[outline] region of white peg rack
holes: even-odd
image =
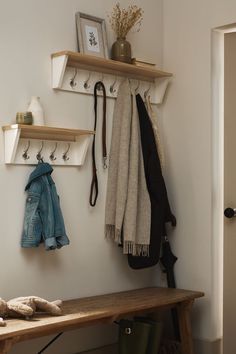
[[[64,51],[58,53],[52,54],[52,87],[56,89],[73,92],[93,95],[94,84],[98,81],[102,81],[106,88],[106,93],[107,97],[116,98],[120,82],[126,77],[130,79],[132,84],[136,91],[142,95],[146,92],[151,98],[151,103],[156,104],[161,104],[163,100],[166,90],[172,74],[149,67],[143,67],[102,58],[69,51]]]
[[[39,151],[44,162],[48,162],[53,165],[72,166],[78,166],[83,165],[86,155],[91,137],[94,133],[93,131],[72,129],[48,127],[46,126],[22,125],[15,124],[8,126],[3,126],[5,151],[5,164],[13,164],[34,165],[38,163],[37,155]],[[50,155],[54,152],[54,158],[50,160]]]

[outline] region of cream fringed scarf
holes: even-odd
[[[106,236],[112,238],[117,243],[123,243],[123,253],[127,254],[148,256],[149,251],[151,216],[151,206],[145,178],[143,158],[141,146],[139,122],[138,114],[136,104],[135,94],[132,94],[128,80],[125,80],[120,86],[114,110],[113,125],[108,176],[105,222],[106,226]]]

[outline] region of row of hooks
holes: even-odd
[[[77,84],[76,79],[76,77],[78,73],[78,69],[75,69],[75,72],[73,76],[70,80],[70,82],[69,82],[72,89],[76,89],[75,88]],[[91,72],[89,72],[88,76],[85,80],[83,84],[83,86],[85,90],[89,90],[91,86],[89,83],[90,81],[91,76]],[[117,78],[116,76],[114,82],[110,85],[109,90],[111,94],[115,94],[118,88],[115,88],[117,82]],[[145,98],[146,98],[151,88],[151,84],[152,84],[151,82],[148,88],[144,93]],[[140,82],[139,79],[137,85],[134,89],[135,93],[137,93],[140,86]],[[99,81],[103,82],[104,78],[104,74],[102,72],[102,75]],[[101,88],[98,88],[98,90],[101,90]]]
[[[30,141],[29,139],[28,144],[25,150],[23,150],[23,152],[22,156],[24,160],[28,160],[30,158],[30,154],[29,156],[28,152],[30,148]],[[43,161],[42,151],[43,151],[44,144],[43,140],[41,143],[41,147],[39,151],[38,151],[36,155],[36,159],[39,161]],[[49,157],[51,161],[55,161],[57,158],[55,155],[55,153],[57,149],[58,143],[56,142],[53,150],[50,154]],[[70,144],[69,142],[66,151],[63,153],[62,158],[64,161],[68,161],[70,158],[68,155],[68,153],[70,149]]]

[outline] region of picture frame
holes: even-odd
[[[108,54],[108,50],[107,37],[105,25],[105,20],[85,13],[77,12],[75,16],[76,18],[77,39],[78,47],[78,51],[82,53],[99,57],[105,58],[109,58]]]

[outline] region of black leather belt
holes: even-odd
[[[97,93],[98,90],[101,90],[103,95],[103,113],[102,134],[102,141],[103,163],[103,168],[107,169],[107,164],[106,162],[107,158],[106,137],[106,90],[104,85],[102,81],[99,81],[95,84],[94,89],[94,112],[95,116],[94,127],[95,134],[93,138],[92,151],[92,180],[90,190],[90,194],[89,203],[93,208],[96,204],[97,199],[98,195],[98,180],[97,176],[96,159],[95,155],[96,143],[96,138],[97,116],[97,102],[98,98]]]

